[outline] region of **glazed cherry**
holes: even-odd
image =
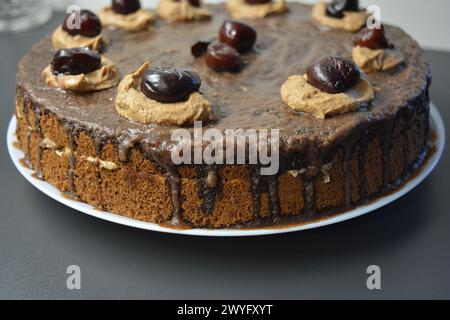
[[[66,16],[62,27],[64,31],[73,36],[79,35],[87,37],[96,37],[101,33],[102,29],[102,25],[97,15],[88,10],[82,10],[79,12],[74,12]],[[79,20],[79,26],[78,23],[78,18]]]
[[[162,103],[171,103],[185,101],[193,92],[197,92],[201,85],[201,81],[198,75],[194,72],[182,69],[178,69],[169,67],[158,67],[148,69],[143,76],[141,82],[141,91],[149,98]]]
[[[190,4],[191,5],[194,7],[200,7],[201,5],[201,4],[200,0],[188,0],[188,1]],[[182,0],[173,0],[176,2],[180,2]]]
[[[139,0],[113,0],[112,3],[112,8],[115,13],[126,15],[133,13],[137,11],[141,8],[141,5]]]
[[[233,47],[241,53],[248,51],[252,48],[256,40],[257,35],[255,30],[253,28],[246,24],[235,21],[225,20],[222,25],[219,31],[219,40]]]
[[[74,48],[70,49],[62,49],[56,52],[53,59],[51,63],[52,72],[56,75],[73,75],[86,74],[94,71],[100,68],[101,64],[101,56],[98,52],[90,50],[86,48]]]
[[[212,42],[208,41],[201,40],[197,42],[191,47],[191,52],[194,57],[199,57],[205,54],[209,45]]]
[[[206,62],[207,66],[217,72],[229,71],[231,72],[238,71],[242,64],[240,56],[238,51],[234,48],[226,44],[216,40],[208,46],[206,57]]]
[[[373,50],[382,49],[386,49],[392,47],[389,43],[388,39],[387,39],[385,30],[382,25],[381,28],[375,29],[363,28],[359,33],[353,36],[353,42],[355,46],[365,47]]]
[[[307,74],[308,82],[315,87],[327,93],[334,94],[343,92],[354,86],[360,78],[360,70],[352,61],[341,57],[324,57],[317,60],[307,68]]]
[[[262,4],[271,2],[273,0],[246,0],[244,1],[248,4]]]
[[[333,0],[327,5],[326,14],[328,16],[336,18],[343,18],[344,16],[344,11],[359,11],[359,1],[357,0]]]

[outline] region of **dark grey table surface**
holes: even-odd
[[[134,229],[96,219],[75,211],[47,197],[28,183],[15,169],[6,151],[6,129],[14,109],[13,105],[15,90],[15,65],[22,55],[41,37],[52,30],[59,18],[46,25],[29,32],[13,35],[0,33],[0,124],[3,136],[1,143],[0,210],[0,298],[26,299],[33,298],[74,298],[220,299],[375,298],[450,298],[450,184],[450,158],[447,150],[435,171],[417,188],[403,198],[373,213],[354,220],[319,229],[284,235],[249,238],[199,238],[164,234]],[[426,51],[433,70],[432,98],[437,105],[446,123],[450,123],[450,53]],[[382,290],[368,291],[366,284],[368,265],[378,265],[381,269]],[[66,286],[66,267],[77,264],[81,270],[81,290],[68,290]]]

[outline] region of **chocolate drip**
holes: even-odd
[[[358,162],[360,190],[359,189],[360,199],[364,199],[366,195],[366,186],[365,165],[365,160],[366,152],[367,152],[370,139],[369,139],[367,131],[363,130],[360,138],[359,149],[359,160]]]
[[[118,142],[119,142],[117,146],[118,157],[120,161],[124,162],[128,162],[130,150],[134,143],[133,139],[126,135],[123,135],[118,138]]]
[[[141,143],[145,140],[151,140],[150,138],[145,135],[145,133],[137,133],[139,134],[131,133],[124,133],[126,134],[121,134],[117,139],[118,142],[117,147],[117,154],[120,161],[124,162],[128,162],[130,157],[130,150],[137,144]]]
[[[222,184],[219,180],[217,170],[214,166],[210,165],[204,169],[200,167],[199,169],[201,178],[199,183],[200,187],[200,196],[202,200],[202,209],[204,213],[208,215],[212,213],[217,199],[222,189]]]
[[[34,166],[32,162],[30,157],[31,153],[31,144],[30,146],[31,141],[31,137],[32,133],[31,129],[31,125],[29,121],[29,112],[31,108],[31,103],[28,95],[24,95],[23,111],[23,115],[24,115],[27,126],[26,136],[27,152],[25,152],[25,156],[23,160],[27,165],[29,168],[34,169]]]
[[[171,156],[170,154],[164,153],[159,146],[156,146],[148,141],[146,137],[140,143],[142,151],[161,168],[163,169],[166,176],[170,191],[173,211],[172,214],[172,218],[170,224],[175,226],[182,224],[182,212],[181,181],[181,177],[176,166],[172,163],[171,159],[166,158]]]
[[[41,117],[41,112],[40,107],[38,103],[34,103],[33,106],[33,110],[35,117],[35,122],[34,127],[38,135],[40,141],[44,140],[43,139],[43,136],[40,123]],[[42,164],[42,156],[43,150],[40,142],[37,146],[38,147],[37,160],[37,168],[35,168],[36,174],[39,179],[43,179]]]
[[[316,147],[311,147],[307,152],[306,170],[303,174],[303,186],[305,203],[305,207],[304,211],[306,215],[312,216],[315,214],[316,206],[315,191],[316,187],[316,183],[319,176],[322,163],[319,156],[319,152]]]
[[[410,153],[408,139],[408,131],[413,127],[414,123],[413,121],[414,121],[413,117],[414,113],[412,108],[408,108],[408,112],[407,121],[405,121],[405,125],[402,129],[401,135],[402,137],[406,137],[403,142],[403,160],[404,170],[402,171],[402,175],[406,174],[409,169],[409,161]]]
[[[268,176],[267,181],[268,179],[268,187],[270,203],[270,210],[274,221],[276,221],[278,218],[280,214],[279,196],[278,191],[278,176],[274,175],[275,176]]]
[[[181,223],[182,216],[181,195],[181,179],[179,174],[177,170],[173,170],[172,168],[167,168],[168,172],[168,179],[169,183],[173,208],[173,214],[171,223],[174,225],[177,225]]]
[[[103,182],[101,172],[100,163],[97,168],[98,194],[97,196],[98,200],[98,208],[100,209],[104,209],[103,188]],[[103,143],[102,139],[97,136],[91,137],[94,140],[95,154],[98,159],[101,159],[101,155],[103,147]]]
[[[345,204],[348,208],[349,207],[351,203],[351,173],[349,167],[349,162],[351,158],[352,155],[351,148],[347,147],[344,150],[343,170],[344,174],[344,184],[345,200]]]
[[[218,182],[218,177],[217,172],[214,166],[208,166],[207,171],[208,174],[207,175],[206,184],[208,187],[213,189],[217,187],[219,180]]]
[[[252,206],[253,210],[253,214],[255,221],[259,221],[261,218],[261,179],[259,168],[258,166],[249,166],[249,173],[251,184]]]
[[[315,189],[314,184],[309,176],[305,173],[303,176],[303,185],[304,195],[303,195],[305,202],[304,212],[309,215],[313,213],[313,208],[315,207],[314,200],[314,195]]]
[[[78,195],[76,194],[75,185],[75,181],[76,159],[76,153],[75,155],[76,149],[75,134],[72,129],[70,125],[67,123],[63,123],[62,126],[66,132],[67,136],[68,136],[68,140],[70,152],[69,159],[69,167],[67,175],[68,183],[68,189],[69,187],[68,193],[71,197],[78,198]]]
[[[393,121],[387,121],[387,122],[384,135],[385,139],[382,144],[382,149],[383,171],[383,190],[386,191],[390,189],[391,189],[391,187],[389,179],[389,164],[390,154],[392,147],[392,136],[395,120]]]

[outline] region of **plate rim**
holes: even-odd
[[[419,174],[408,182],[398,190],[374,201],[337,215],[314,222],[292,226],[271,228],[251,229],[201,229],[197,228],[189,229],[180,229],[164,227],[154,223],[137,220],[109,212],[99,210],[89,204],[75,200],[69,199],[62,195],[61,191],[46,181],[37,179],[33,175],[34,171],[23,166],[20,162],[24,155],[22,151],[13,145],[17,141],[15,133],[17,121],[14,114],[9,123],[7,133],[7,146],[10,158],[21,175],[36,188],[49,197],[75,210],[99,219],[135,228],[163,233],[196,236],[223,237],[240,237],[272,235],[296,232],[328,226],[353,219],[372,212],[395,201],[408,193],[416,187],[432,172],[439,162],[444,150],[446,137],[445,126],[441,116],[437,108],[433,102],[430,102],[430,125],[436,129],[436,151],[431,158],[429,158]]]

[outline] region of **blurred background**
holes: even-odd
[[[372,4],[380,6],[383,21],[400,26],[416,38],[424,48],[430,49],[450,51],[450,38],[447,31],[450,30],[450,20],[448,16],[450,12],[450,0],[431,0],[427,1],[419,0],[360,0],[361,4],[365,7]],[[50,18],[52,9],[56,11],[65,11],[69,5],[74,4],[84,8],[88,8],[94,11],[111,2],[108,0],[0,0],[0,30],[5,29],[22,30],[44,23]],[[158,0],[143,0],[144,7],[155,8]],[[205,0],[206,3],[212,3],[223,2],[223,0]],[[313,3],[317,0],[299,0],[300,2],[309,3]],[[19,21],[13,24],[9,19],[14,19]],[[39,5],[39,10],[35,9]]]
[[[443,50],[450,51],[450,38],[447,33],[450,29],[450,0],[430,0],[426,1],[420,0],[361,0],[361,4],[366,7],[372,4],[380,6],[382,14],[383,21],[400,26],[408,32],[419,41],[422,46],[428,49]],[[88,8],[95,10],[109,3],[111,0],[48,0],[59,10],[65,10],[69,4],[76,4],[81,7]],[[158,0],[142,0],[145,6],[151,8],[155,7]],[[223,2],[223,0],[203,0],[207,3],[212,3]],[[314,0],[303,0],[299,2],[312,3],[317,2]],[[17,0],[21,2],[25,0]]]

